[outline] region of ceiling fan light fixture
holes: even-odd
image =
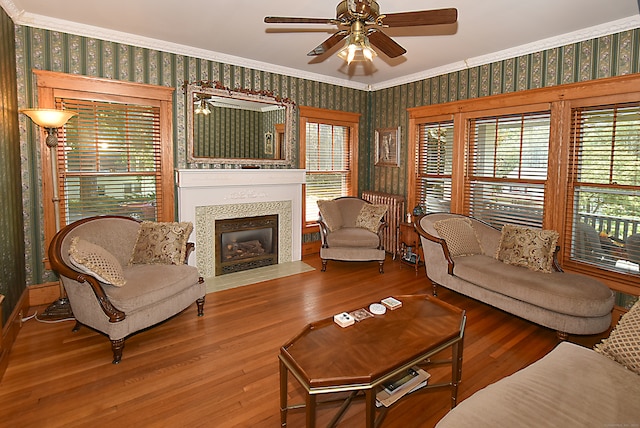
[[[368,38],[365,34],[352,32],[349,36],[344,46],[337,55],[349,64],[355,61],[372,61],[377,54],[371,46]]]
[[[194,111],[195,114],[201,114],[208,115],[212,112],[211,111],[208,106],[206,101],[204,99],[200,99]]]

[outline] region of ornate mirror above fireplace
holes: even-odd
[[[186,88],[187,132],[187,161],[193,163],[223,164],[260,166],[264,165],[280,165],[293,167],[292,153],[294,134],[294,121],[295,105],[291,100],[278,98],[269,92],[239,89],[231,90],[223,86],[218,82],[201,81],[193,84],[184,83]]]

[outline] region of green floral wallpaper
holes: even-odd
[[[11,20],[0,7],[0,112],[0,180],[0,221],[2,225],[0,229],[0,294],[5,296],[0,324],[3,325],[18,301],[25,285],[22,207],[20,179],[20,159],[19,132],[17,116],[18,106],[15,82],[16,77],[15,72],[14,26]]]
[[[365,114],[368,104],[368,93],[363,91],[196,58],[31,27],[16,26],[15,35],[16,46],[18,99],[20,108],[37,106],[37,88],[32,69],[37,69],[175,87],[174,118],[175,168],[210,168],[222,166],[205,164],[191,165],[186,162],[186,119],[184,83],[202,80],[220,81],[225,87],[272,91],[277,96],[292,99],[296,104]],[[40,157],[31,124],[25,117],[20,117],[24,216],[25,225],[26,265],[27,284],[36,284],[55,279],[50,272],[45,271],[42,262],[46,252],[43,246]],[[359,185],[365,188],[369,181],[368,157],[365,150],[361,150]],[[362,122],[360,141],[368,142],[368,129]],[[297,144],[293,151],[297,153]]]
[[[377,91],[371,94],[371,129],[401,126],[402,139],[401,152],[402,165],[398,168],[388,167],[375,167],[369,187],[378,191],[406,195],[407,183],[407,136],[408,119],[407,108],[482,97],[486,96],[622,75],[640,72],[640,28],[598,38],[471,68],[403,85]]]
[[[638,51],[640,30],[633,30],[475,67],[390,88],[369,92],[191,57],[30,27],[16,26],[15,33],[17,68],[18,106],[24,107],[37,105],[33,68],[175,87],[174,119],[175,166],[179,168],[201,168],[220,167],[211,165],[188,165],[186,161],[185,112],[185,98],[182,86],[185,81],[220,80],[226,87],[273,91],[277,95],[290,98],[300,105],[362,113],[359,155],[359,188],[405,195],[407,186],[407,107],[426,105],[638,72],[640,60]],[[42,222],[40,160],[31,125],[20,117],[20,139],[27,283],[40,283],[53,278],[43,268]],[[374,167],[373,138],[374,129],[401,126],[401,167]]]

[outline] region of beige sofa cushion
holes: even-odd
[[[145,307],[156,305],[163,301],[169,301],[199,282],[199,274],[197,268],[186,264],[173,265],[149,264],[141,264],[124,267],[124,274],[129,286],[119,288],[113,287],[105,287],[105,292],[114,306],[123,311],[129,316]]]
[[[486,387],[464,400],[453,409],[437,424],[436,428],[493,428],[498,427],[543,428],[626,427],[636,426],[640,420],[640,407],[637,400],[640,395],[640,378],[620,365],[587,348],[567,342],[561,342],[557,347],[541,359],[516,373]]]
[[[487,256],[479,255],[454,258],[454,276],[470,283],[475,287],[492,291],[511,298],[518,302],[525,302],[534,306],[558,313],[579,317],[596,317],[610,314],[614,299],[613,293],[608,287],[597,280],[588,276],[574,273],[560,272],[547,273],[529,270],[523,267],[506,264]],[[513,312],[527,319],[528,314]],[[494,304],[490,299],[485,303]]]
[[[343,223],[341,212],[339,208],[338,203],[334,200],[318,200],[317,203],[322,219],[329,229],[332,232],[337,230],[341,228]]]
[[[78,237],[74,237],[69,248],[69,259],[72,265],[79,269],[82,272],[93,276],[101,282],[118,287],[124,286],[126,282],[123,273],[122,267],[116,258],[110,253],[100,246],[87,241]]]
[[[327,235],[327,243],[330,248],[342,247],[367,248],[377,248],[380,244],[380,239],[377,234],[366,229],[357,227],[355,228],[344,227]]]
[[[525,267],[532,270],[550,273],[553,271],[553,255],[555,251],[559,235],[555,230],[539,230],[523,227],[511,225],[504,225],[502,229],[502,233],[498,250],[496,255],[496,259],[508,264]]]
[[[634,305],[621,319],[608,338],[595,346],[595,351],[607,356],[628,368],[630,370],[640,375],[640,299]]]
[[[131,259],[129,264],[180,264],[184,263],[186,255],[186,247],[187,241],[193,229],[192,222],[155,222],[143,221],[141,225]]]
[[[381,220],[387,211],[387,205],[368,204],[364,204],[361,209],[356,219],[355,226],[367,229],[372,232],[377,233],[379,229]]]
[[[475,231],[469,218],[453,217],[448,219],[436,221],[433,225],[439,236],[446,241],[449,252],[452,257],[479,254],[483,253],[481,246]]]

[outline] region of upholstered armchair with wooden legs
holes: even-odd
[[[196,302],[198,317],[203,315],[206,287],[196,268],[185,263],[193,246],[187,241],[193,227],[190,223],[168,223],[140,222],[129,217],[113,216],[99,216],[79,220],[61,229],[54,237],[49,248],[49,256],[52,269],[57,272],[67,293],[76,322],[74,332],[83,324],[108,336],[112,345],[113,363],[118,364],[122,357],[125,339],[132,334],[164,321],[184,310]]]
[[[319,221],[322,244],[320,251],[320,256],[322,260],[322,271],[326,270],[327,260],[352,261],[379,261],[379,272],[382,273],[386,254],[382,242],[382,232],[386,224],[384,219],[387,209],[387,205],[376,205],[362,199],[354,197],[342,197],[332,200],[318,201],[318,206],[320,210],[320,216]]]

